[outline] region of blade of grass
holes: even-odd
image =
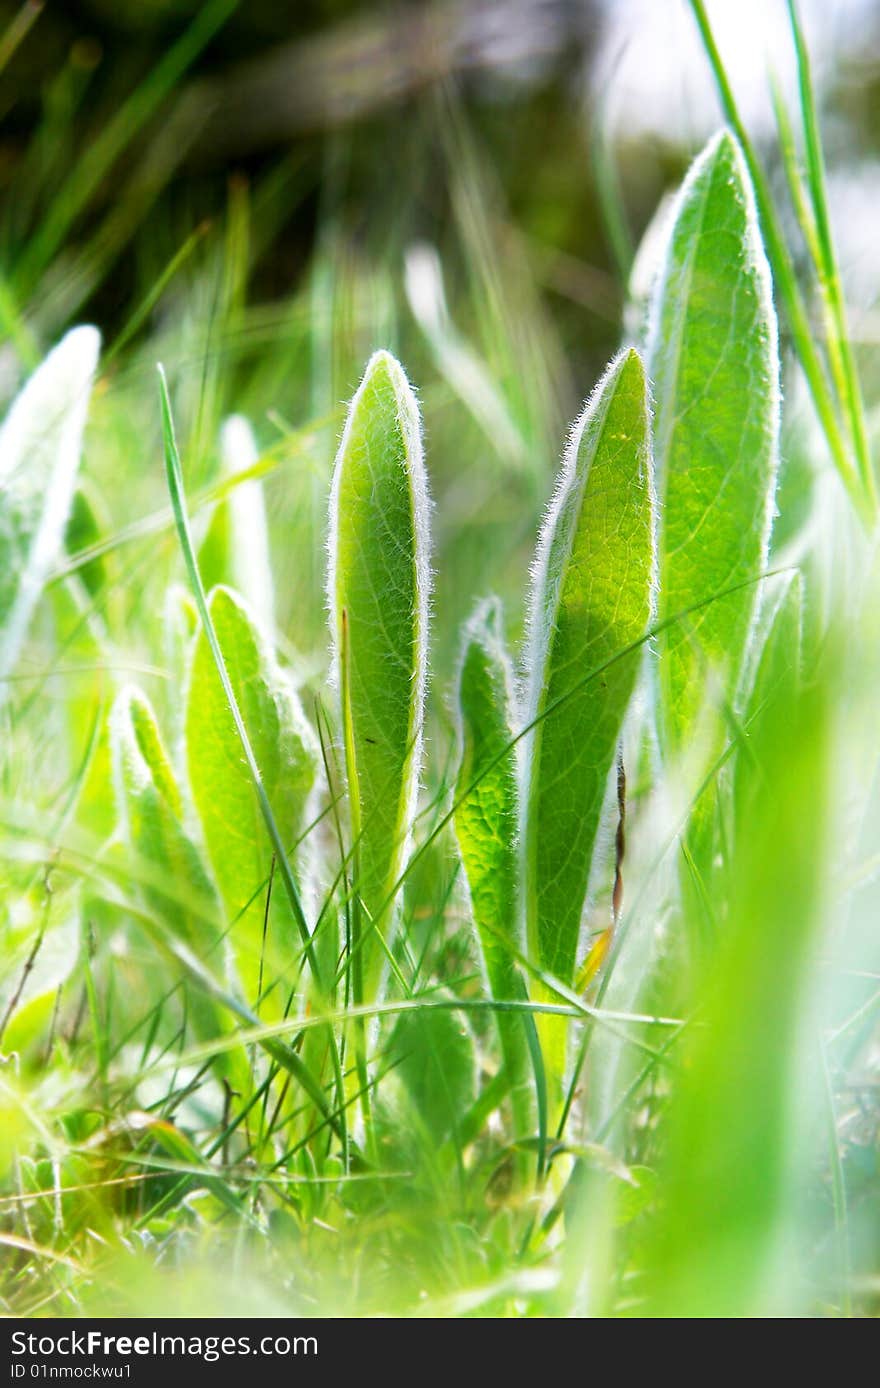
[[[42,0],[26,0],[12,17],[0,37],[0,74],[4,70],[23,40],[27,35],[35,22],[40,16],[44,8]]]
[[[240,0],[211,0],[199,7],[191,24],[154,69],[127,99],[71,170],[20,261],[16,282],[22,292],[29,295],[47,265],[59,250],[70,228],[136,134],[174,89],[179,80],[238,6]]]
[[[265,901],[258,888],[270,874],[271,846],[265,835],[260,805],[247,767],[241,763],[237,734],[204,627],[196,638],[190,661],[184,727],[189,782],[208,857],[227,915],[236,922],[229,936],[239,978],[248,1001],[255,1006],[260,993],[257,978],[263,966],[263,921]],[[245,604],[232,590],[217,586],[208,597],[208,608],[224,661],[243,718],[274,818],[284,824],[288,835],[301,835],[317,770],[317,746],[294,689],[280,669],[268,643]],[[297,940],[291,936],[291,919],[283,898],[271,909],[270,978],[284,977],[292,966]],[[300,868],[293,858],[292,874],[298,883]]]
[[[105,368],[116,359],[144,324],[170,283],[211,230],[211,224],[206,220],[192,232],[174,254],[136,307],[123,328],[104,355]]]
[[[842,283],[833,237],[827,201],[827,183],[809,53],[804,37],[796,0],[786,0],[796,55],[801,111],[807,161],[808,182],[812,201],[819,252],[820,281],[827,307],[829,346],[832,367],[848,420],[859,473],[867,495],[875,509],[877,502],[875,479],[871,459],[861,386],[849,335]]]

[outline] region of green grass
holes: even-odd
[[[880,642],[872,438],[831,228],[815,94],[795,5],[789,7],[800,82],[798,112],[778,108],[782,160],[809,259],[802,273],[699,3],[693,6],[729,124],[696,158],[677,197],[644,318],[575,413],[559,339],[511,220],[499,238],[499,194],[451,92],[439,110],[456,214],[458,285],[430,246],[359,262],[329,217],[305,279],[290,298],[259,303],[250,293],[262,246],[283,223],[290,169],[232,190],[225,226],[187,231],[139,293],[115,340],[79,326],[43,354],[77,304],[89,251],[69,240],[104,177],[233,6],[209,5],[44,206],[41,230],[0,282],[3,333],[22,386],[0,434],[0,1178],[1,1310],[14,1315],[286,1314],[560,1316],[873,1316],[878,1308],[876,695]],[[821,426],[809,445],[782,403],[802,373]],[[43,276],[54,286],[68,245],[69,297],[33,314]],[[118,244],[97,230],[91,282],[110,272]],[[790,476],[822,479],[790,507]],[[608,165],[619,243],[626,244],[615,171]]]

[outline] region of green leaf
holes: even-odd
[[[182,825],[183,801],[151,707],[145,696],[133,686],[127,686],[118,694],[110,714],[111,743],[118,810],[124,839],[139,856],[146,881],[142,889],[144,900],[158,918],[173,922],[175,934],[212,976],[223,976],[225,955],[219,903],[197,849]],[[208,1041],[229,1031],[231,1020],[202,988],[187,986],[187,1008],[197,1038]],[[246,1073],[240,1053],[230,1051],[218,1062],[225,1072],[240,1081]]]
[[[389,935],[389,903],[408,854],[421,765],[423,709],[426,683],[429,585],[429,506],[417,403],[401,366],[385,351],[373,355],[351,405],[335,466],[331,501],[328,591],[334,653],[341,696],[357,893],[368,917],[362,933],[356,921],[354,948],[364,954],[355,967],[363,973],[370,995],[377,988],[383,955],[375,931]]]
[[[513,671],[504,643],[501,604],[496,597],[481,602],[465,629],[463,652],[459,671],[457,704],[461,752],[455,791],[454,827],[467,880],[474,922],[484,958],[491,996],[497,1001],[524,999],[525,989],[515,956],[525,948],[520,933],[517,846],[517,778],[516,749],[512,743]],[[533,1019],[499,1011],[497,1019],[504,1057],[514,1091],[514,1111],[521,1136],[532,1131],[530,1107],[519,1090],[527,1077],[529,1052],[523,1024],[533,1026]]]
[[[497,999],[517,998],[515,952],[522,949],[517,922],[517,807],[516,756],[511,729],[513,679],[511,666],[504,644],[500,601],[493,597],[481,603],[466,627],[458,686],[461,753],[456,786],[455,830],[468,883],[472,910],[480,941],[492,994]]]
[[[455,1130],[473,1102],[476,1089],[474,1041],[460,1014],[453,1009],[429,1006],[403,1013],[395,1026],[390,1045],[390,1056],[425,1127],[437,1142]]]
[[[111,743],[118,811],[125,839],[136,849],[148,871],[152,869],[156,884],[145,887],[145,896],[156,911],[175,921],[176,931],[207,966],[217,972],[222,961],[218,902],[196,847],[183,828],[183,800],[152,709],[145,695],[133,686],[127,686],[118,694],[110,714]],[[167,877],[168,890],[158,884]]]
[[[100,336],[94,327],[85,326],[72,329],[42,362],[13,403],[0,431],[0,700],[5,692],[5,681],[15,665],[36,604],[63,539],[72,506],[88,404],[100,347]]]
[[[743,670],[758,592],[756,580],[766,565],[776,483],[780,403],[777,331],[769,270],[761,241],[751,184],[739,147],[730,133],[722,130],[695,161],[680,192],[664,260],[653,298],[647,361],[655,398],[654,448],[662,521],[660,556],[660,622],[680,617],[661,634],[659,670],[661,729],[665,749],[675,753],[684,746],[705,706],[708,669],[720,675],[725,698],[733,702]]]
[[[612,363],[587,405],[573,433],[539,543],[533,577],[527,659],[526,725],[536,724],[525,738],[524,778],[525,794],[524,855],[527,937],[531,960],[569,985],[574,981],[582,914],[596,836],[621,727],[640,664],[641,646],[651,619],[654,576],[654,529],[650,439],[645,380],[640,356],[630,350]]]
[[[262,989],[294,976],[293,966],[302,949],[297,928],[283,891],[273,892],[264,951],[263,930],[273,851],[252,777],[242,755],[239,737],[204,629],[197,638],[187,696],[185,734],[190,783],[213,873],[231,926],[230,936],[240,979],[247,1001],[256,1004],[262,974]],[[290,850],[303,830],[307,800],[316,778],[316,742],[295,692],[274,659],[240,597],[221,586],[210,593],[208,608],[231,684],[251,740],[266,794]],[[281,1015],[289,990],[274,986],[267,1016]]]

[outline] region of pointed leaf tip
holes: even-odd
[[[639,666],[641,645],[652,615],[654,582],[654,513],[650,436],[644,368],[637,352],[627,350],[614,359],[587,404],[573,432],[539,541],[530,601],[530,637],[526,719],[533,726],[524,741],[524,864],[529,951],[535,961],[569,984],[575,975],[582,913],[610,767]]]
[[[336,670],[341,693],[353,838],[357,843],[360,896],[372,921],[378,922],[407,855],[421,765],[422,723],[426,685],[429,588],[429,504],[417,401],[402,368],[388,351],[375,352],[350,406],[335,465],[331,496],[328,595]],[[374,936],[365,949],[365,969],[382,956]]]
[[[649,328],[648,360],[655,405],[655,453],[663,519],[660,553],[660,617],[672,623],[661,639],[660,681],[662,738],[668,749],[680,749],[704,707],[710,667],[722,673],[728,699],[734,699],[750,638],[759,576],[766,564],[777,470],[780,396],[777,330],[769,267],[763,249],[752,187],[740,148],[729,129],[719,131],[695,160],[678,194],[663,263],[654,290]]]

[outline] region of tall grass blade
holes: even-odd
[[[67,234],[134,137],[167,98],[201,52],[238,6],[239,0],[210,0],[199,8],[192,22],[154,68],[126,99],[86,151],[73,165],[57,191],[36,235],[32,238],[19,262],[16,284],[25,293],[31,293],[40,275],[62,245]]]
[[[807,173],[819,254],[817,262],[826,309],[830,361],[838,392],[848,423],[859,475],[867,495],[876,507],[876,488],[860,381],[850,338],[843,287],[835,248],[827,199],[827,184],[809,52],[804,37],[796,0],[787,0],[796,55],[801,109],[807,165]]]

